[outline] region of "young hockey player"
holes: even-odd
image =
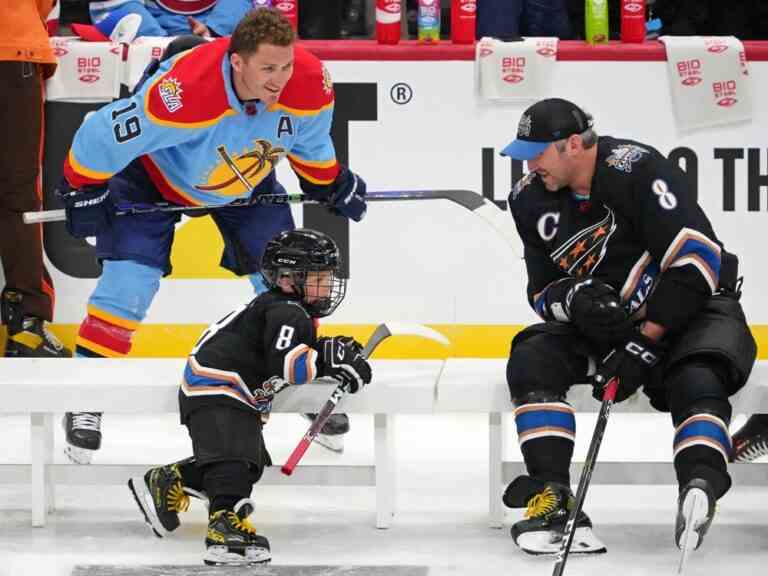
[[[271,460],[263,441],[261,416],[269,412],[273,396],[286,386],[304,384],[319,376],[329,376],[345,383],[350,393],[355,393],[371,381],[371,368],[361,354],[362,348],[353,338],[341,336],[316,338],[315,319],[331,314],[345,297],[346,280],[340,277],[341,263],[338,247],[327,235],[307,229],[282,232],[266,245],[261,269],[269,291],[230,313],[205,331],[190,354],[179,393],[181,423],[187,426],[192,443],[194,457],[147,471],[144,476],[130,479],[129,486],[148,523],[159,538],[179,526],[178,512],[188,509],[188,493],[205,495],[209,502],[209,516],[204,563],[211,565],[235,565],[261,563],[271,560],[268,538],[256,533],[248,518],[255,507],[249,497],[253,486]]]

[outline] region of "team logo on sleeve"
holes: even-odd
[[[649,150],[633,144],[626,144],[615,147],[606,159],[606,163],[620,172],[631,173],[633,165],[649,153]]]
[[[324,65],[321,65],[322,71],[322,77],[323,89],[326,95],[330,95],[333,89],[333,82],[331,77],[327,69]]]
[[[183,106],[181,95],[183,91],[181,84],[175,77],[166,77],[158,84],[158,90],[161,100],[168,111],[168,112],[173,113],[182,108]]]
[[[536,175],[536,172],[529,172],[515,183],[513,187],[511,197],[513,201],[516,200],[519,195],[533,180]]]

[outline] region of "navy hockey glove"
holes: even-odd
[[[358,222],[362,220],[366,213],[366,203],[365,199],[367,188],[365,181],[360,177],[348,169],[343,167],[335,182],[336,186],[334,191],[328,199],[328,205],[331,211],[337,214]]]
[[[115,213],[115,208],[106,185],[102,186],[89,186],[78,189],[73,189],[63,182],[55,192],[65,205],[66,221],[66,229],[73,237],[80,238],[95,236],[109,228]]]
[[[569,321],[585,336],[594,343],[612,345],[622,342],[632,334],[633,324],[620,299],[619,295],[611,286],[596,278],[589,277],[582,279],[569,278],[559,281],[548,289],[546,297],[549,314],[554,320]]]
[[[354,394],[371,381],[372,374],[370,365],[362,355],[362,346],[351,337],[341,336],[319,338],[317,347],[320,353],[320,364],[319,375],[332,377],[346,385],[347,391]]]
[[[651,380],[653,369],[661,360],[664,350],[661,344],[650,339],[639,332],[638,331],[622,345],[615,348],[605,357],[593,378],[593,397],[602,401],[605,387],[612,378],[618,378],[619,384],[614,402],[618,403],[628,398],[640,388]]]

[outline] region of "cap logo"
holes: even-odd
[[[530,115],[524,114],[521,118],[519,122],[518,129],[518,137],[529,137],[531,133],[532,125],[532,120]]]

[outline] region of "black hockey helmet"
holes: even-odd
[[[298,229],[282,232],[267,243],[262,259],[261,273],[268,287],[275,288],[280,277],[290,276],[297,294],[302,298],[304,308],[314,317],[322,317],[330,315],[343,300],[346,290],[346,279],[341,277],[342,259],[336,243],[326,234],[310,229]],[[330,272],[327,276],[314,280],[319,283],[313,287],[323,296],[307,302],[308,272]]]

